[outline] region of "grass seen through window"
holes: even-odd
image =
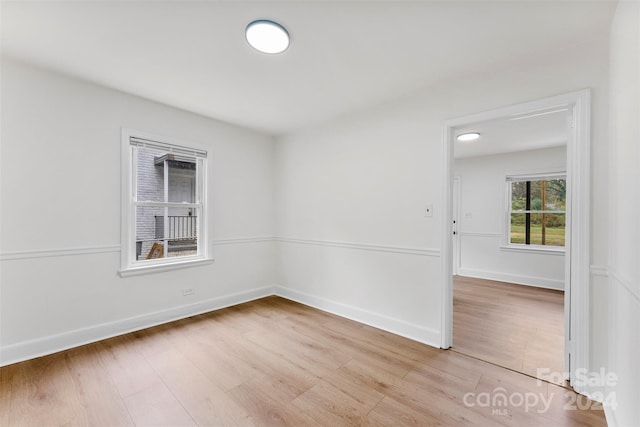
[[[516,244],[554,246],[565,247],[565,227],[566,181],[564,177],[556,176],[552,178],[507,178],[511,194],[510,201],[510,218],[509,243]]]

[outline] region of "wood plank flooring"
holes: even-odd
[[[277,297],[271,297],[190,318],[29,361],[0,368],[0,426],[239,426],[342,426],[363,425],[380,426],[477,425],[538,426],[606,425],[602,410],[568,410],[563,407],[576,396],[567,390],[453,351],[437,349]],[[512,399],[504,407],[499,395]],[[524,406],[525,396],[532,406]],[[548,408],[541,399],[549,399]]]
[[[550,372],[563,373],[564,325],[564,293],[560,291],[459,276],[454,277],[453,350],[536,377],[538,368],[547,368]],[[549,379],[549,374],[541,377]]]

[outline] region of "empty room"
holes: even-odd
[[[454,149],[454,186],[452,197],[454,231],[453,238],[454,308],[453,350],[544,380],[542,367],[553,372],[564,372],[565,327],[565,317],[569,317],[569,310],[564,310],[565,297],[570,298],[570,291],[565,292],[565,272],[570,261],[567,253],[567,214],[573,211],[567,209],[567,145],[569,124],[572,119],[565,107],[556,107],[475,124],[456,130]]]
[[[638,223],[640,171],[640,2],[634,1],[66,1],[1,1],[0,124],[0,426],[134,426],[542,425],[637,426],[640,421],[640,333],[640,229]]]

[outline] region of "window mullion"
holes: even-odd
[[[557,210],[523,210],[521,211],[512,211],[509,213],[518,213],[525,214],[523,213],[540,214],[565,214],[566,212],[567,211]]]
[[[134,201],[134,205],[142,207],[158,207],[181,208],[200,208],[202,204],[198,203],[188,203],[174,202],[138,201]]]
[[[169,207],[165,205],[164,209],[163,228],[163,248],[164,246],[163,254],[163,258],[169,257],[168,256],[169,245],[168,247],[169,239]],[[165,203],[169,203],[169,163],[166,158],[163,163],[163,179],[164,183],[163,190],[163,199]]]
[[[137,147],[128,147],[131,151],[131,159],[132,157],[130,174],[131,180],[131,195],[133,201],[137,201]]]
[[[526,181],[526,204],[525,208],[527,212],[525,215],[525,244],[529,245],[531,240],[531,232],[530,228],[531,224],[531,212],[530,214],[531,206],[531,181]]]

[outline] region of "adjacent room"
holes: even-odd
[[[50,1],[1,1],[0,126],[0,426],[125,425],[589,425],[634,426],[640,418],[638,395],[640,344],[640,229],[637,222],[640,149],[640,4],[636,1],[307,1]],[[479,133],[477,141],[459,145],[455,139],[461,134]],[[548,304],[521,308],[512,298]]]
[[[554,372],[564,372],[565,338],[565,277],[568,259],[565,254],[567,203],[567,141],[570,137],[571,117],[566,107],[555,106],[550,109],[510,116],[456,128],[452,204],[453,208],[454,338],[452,349],[537,378],[543,378],[537,370],[543,366]]]

